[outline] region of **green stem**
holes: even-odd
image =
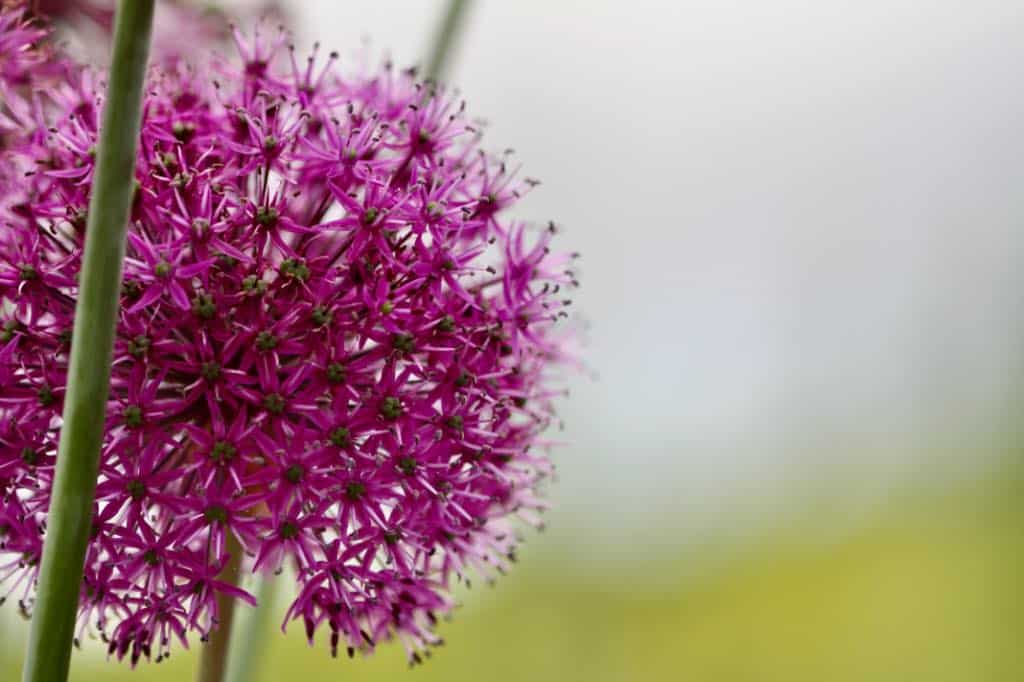
[[[32,622],[23,674],[23,682],[60,682],[67,679],[86,550],[90,533],[99,457],[104,427],[114,335],[118,309],[126,228],[134,186],[134,170],[140,126],[142,93],[155,0],[120,0],[117,10],[112,59],[91,197],[72,339],[72,345],[57,462]]]
[[[425,71],[425,78],[432,80],[438,80],[444,76],[451,49],[457,38],[460,29],[464,21],[470,0],[449,0],[447,8],[436,31]]]
[[[273,611],[277,581],[275,576],[256,577],[257,585],[255,592],[258,603],[254,609],[247,609],[241,614],[242,618],[237,618],[231,642],[231,652],[225,682],[251,682],[259,677],[257,672],[260,658],[264,650],[266,638],[270,627],[270,617]]]
[[[209,636],[208,640],[202,644],[196,682],[223,682],[227,668],[232,628],[235,612],[236,598],[223,593],[217,593],[218,619]],[[229,531],[227,537],[227,550],[230,554],[229,561],[217,578],[221,581],[236,585],[240,583],[240,568],[243,551],[239,543]]]

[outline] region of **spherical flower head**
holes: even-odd
[[[488,577],[507,568],[517,544],[515,519],[539,525],[540,487],[551,469],[543,434],[555,416],[551,402],[559,394],[568,288],[575,286],[571,255],[552,251],[553,226],[534,229],[506,218],[507,209],[530,187],[502,158],[489,156],[456,99],[390,67],[349,77],[339,74],[335,55],[299,62],[281,32],[249,38],[236,31],[240,60],[215,66],[175,63],[154,69],[147,86],[94,520],[81,594],[81,629],[98,629],[117,658],[161,658],[190,632],[204,638],[216,626],[218,593],[252,603],[251,595],[217,578],[233,552],[243,551],[246,571],[294,573],[298,591],[285,620],[301,620],[309,637],[327,628],[332,651],[368,651],[380,640],[399,637],[414,662],[433,643],[435,617],[451,608],[450,583],[470,568]],[[16,190],[0,192],[0,582],[30,612],[52,486],[95,147],[102,89],[88,73],[70,72],[64,98],[13,152],[29,171]]]

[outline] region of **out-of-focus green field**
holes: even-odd
[[[975,490],[899,505],[843,537],[807,542],[807,533],[792,525],[785,531],[762,534],[719,555],[695,554],[614,570],[550,552],[526,552],[521,566],[492,589],[483,585],[464,597],[465,605],[441,631],[448,641],[425,665],[409,671],[398,645],[384,646],[372,658],[331,660],[325,645],[307,648],[299,626],[269,637],[257,680],[301,680],[538,681],[631,682],[649,680],[708,682],[1016,682],[1024,679],[1024,663],[1019,640],[1024,628],[1021,587],[1024,543],[1021,487],[1014,482],[995,481]],[[178,650],[168,662],[131,669],[95,656],[75,655],[73,681],[189,680],[192,673],[190,656]],[[15,651],[8,651],[1,680],[18,679]],[[624,554],[645,549],[621,547]]]

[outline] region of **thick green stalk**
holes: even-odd
[[[277,581],[275,576],[255,576],[256,587],[255,594],[259,604],[253,609],[248,609],[236,615],[234,631],[232,637],[226,677],[226,682],[251,682],[259,677],[257,672],[264,650],[267,645],[267,637],[271,628],[271,616],[273,612]]]
[[[126,228],[134,187],[134,170],[140,126],[142,93],[155,0],[120,0],[117,9],[109,84],[100,133],[72,338],[72,345],[57,464],[23,677],[24,682],[61,682],[67,679],[86,548],[89,538],[109,384],[114,336],[118,310]]]
[[[470,0],[449,0],[447,8],[436,31],[424,74],[427,79],[438,80],[444,76],[450,54],[466,15]]]
[[[196,682],[224,682],[227,668],[229,649],[237,599],[224,593],[217,593],[218,620],[207,641],[201,644],[199,666],[197,670]],[[232,534],[227,532],[227,550],[230,554],[229,561],[218,576],[218,580],[235,585],[240,585],[240,569],[243,550]]]

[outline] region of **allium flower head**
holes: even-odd
[[[533,183],[484,151],[458,100],[390,67],[343,78],[333,56],[298,59],[283,33],[235,35],[240,58],[229,64],[156,67],[147,86],[112,378],[93,525],[80,601],[80,636],[97,630],[117,657],[162,659],[173,640],[216,628],[218,592],[252,603],[254,598],[217,577],[235,547],[244,548],[246,570],[295,574],[299,591],[285,618],[301,620],[310,638],[324,627],[332,649],[365,650],[396,635],[414,659],[438,640],[431,626],[451,605],[449,585],[469,567],[489,577],[514,558],[516,518],[539,524],[538,487],[550,469],[542,434],[551,422],[563,352],[565,289],[575,285],[570,256],[550,250],[554,228],[534,229],[506,218],[506,211]],[[65,81],[39,97],[29,130],[3,155],[19,177],[4,175],[0,191],[0,582],[30,612],[53,478],[99,116],[103,75],[67,68]]]

